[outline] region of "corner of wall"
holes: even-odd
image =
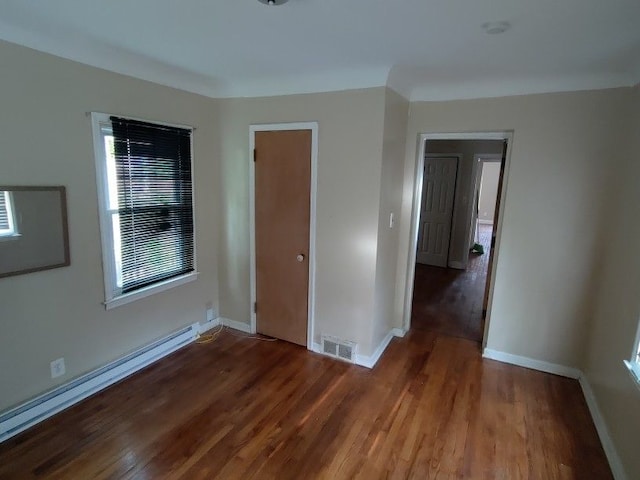
[[[374,347],[382,341],[396,325],[396,279],[400,237],[399,230],[402,202],[402,189],[404,170],[405,144],[409,102],[404,97],[387,87],[385,93],[383,129],[381,133],[382,147],[380,186],[380,199],[378,207],[378,222],[376,268],[374,320],[372,332],[372,343]]]

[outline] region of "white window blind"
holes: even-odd
[[[0,231],[8,230],[9,228],[8,214],[7,210],[6,191],[0,191]]]
[[[14,221],[13,216],[11,200],[11,193],[8,191],[0,191],[0,236],[5,236],[14,235],[15,233]]]

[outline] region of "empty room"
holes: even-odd
[[[0,15],[0,479],[604,479],[640,479],[640,260],[636,252],[640,229],[640,3],[627,1],[506,2],[282,0],[91,2],[3,0]]]

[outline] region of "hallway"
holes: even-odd
[[[479,242],[484,248],[484,255],[470,253],[467,271],[416,264],[411,324],[412,329],[431,331],[450,336],[481,342],[483,333],[482,328],[482,306],[490,252],[492,225],[479,225]]]

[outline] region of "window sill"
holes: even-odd
[[[20,239],[22,235],[20,234],[0,234],[0,242],[10,241],[14,241]]]
[[[625,360],[624,363],[627,368],[630,375],[636,387],[640,390],[640,364],[636,363],[633,363],[629,361]]]
[[[164,281],[142,289],[113,298],[104,302],[106,311],[135,301],[176,287],[196,280],[198,276],[198,272],[193,272]]]

